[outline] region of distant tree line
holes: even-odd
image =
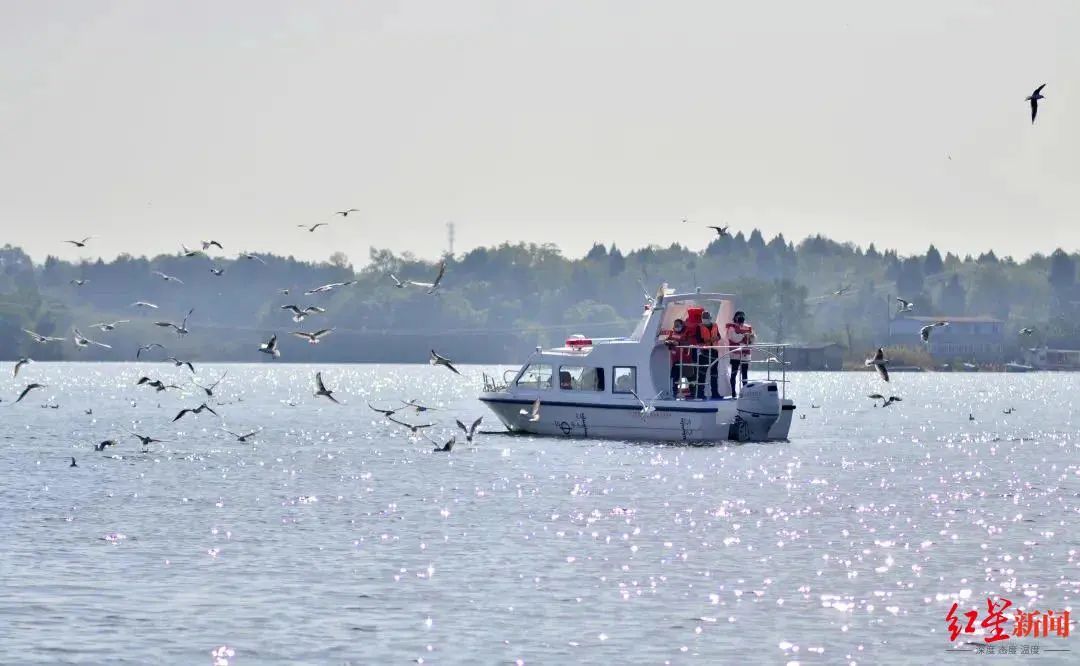
[[[642,311],[645,296],[664,281],[681,290],[701,289],[734,293],[764,342],[838,342],[858,352],[885,338],[898,296],[915,303],[915,315],[991,315],[1008,321],[1011,332],[1030,325],[1037,333],[1022,343],[1080,347],[1080,291],[1077,284],[1077,256],[1060,250],[1019,261],[987,252],[973,256],[942,255],[932,244],[924,254],[902,257],[894,251],[837,242],[819,235],[794,244],[779,235],[768,241],[757,231],[716,238],[701,252],[677,244],[626,251],[596,243],[583,258],[570,259],[553,244],[502,244],[432,261],[373,248],[365,266],[357,271],[341,252],[317,264],[273,255],[259,255],[266,263],[244,258],[162,255],[151,258],[122,255],[111,261],[67,262],[51,256],[37,265],[19,247],[0,248],[0,354],[3,358],[131,360],[140,344],[160,341],[172,353],[192,359],[268,362],[256,349],[272,333],[281,336],[283,361],[424,361],[431,347],[461,362],[515,362],[536,345],[558,342],[569,334],[618,335],[629,332]],[[22,329],[69,338],[72,328],[113,347],[78,350],[70,342],[37,345]],[[396,288],[390,273],[403,280],[432,281],[440,261],[446,261],[446,276],[435,296],[417,287]],[[288,335],[289,331],[331,327],[337,330],[314,347]],[[297,324],[280,305],[321,306],[328,311]],[[154,320],[180,321],[191,307],[190,334],[181,339]],[[357,281],[327,293],[307,296],[302,292],[324,283]],[[108,332],[91,328],[92,323],[132,320]],[[155,278],[154,270],[178,277],[184,284]],[[131,307],[134,300],[156,303],[158,310]]]

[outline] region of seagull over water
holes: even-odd
[[[219,277],[223,275],[225,271],[223,267],[212,267],[208,270],[214,275]]]
[[[413,434],[417,434],[422,429],[432,427],[433,424],[411,424],[396,419],[391,416],[387,416],[388,420],[396,424],[400,425],[409,429]]]
[[[44,384],[36,383],[31,383],[24,388],[19,395],[15,402],[16,403],[20,402],[30,391],[40,388],[44,388],[46,386]]]
[[[158,309],[157,305],[149,302],[141,301],[136,301],[131,304],[131,307],[137,307],[151,309]]]
[[[73,329],[73,342],[76,346],[80,350],[92,345],[93,345],[108,349],[112,349],[110,345],[91,340],[82,335],[78,329]]]
[[[889,375],[886,366],[889,361],[885,358],[884,349],[879,347],[877,351],[873,357],[865,361],[865,366],[873,366],[880,376],[885,382],[889,382]]]
[[[306,340],[309,344],[314,345],[318,344],[322,338],[334,331],[334,327],[327,329],[322,329],[311,333],[300,331],[293,331],[292,335]]]
[[[350,281],[330,283],[305,291],[305,295],[310,295],[318,293],[323,293],[331,291],[336,288],[351,285],[356,283],[355,279]]]
[[[433,450],[433,452],[444,452],[448,453],[451,452],[456,442],[456,436],[452,436],[446,443],[441,446],[436,446]]]
[[[301,310],[296,304],[289,304],[287,305],[282,305],[279,309],[293,312],[293,321],[298,323],[303,321],[308,316],[312,314],[321,314],[326,312],[326,309],[316,306],[308,306]]]
[[[26,357],[21,357],[15,364],[13,370],[13,377],[17,377],[19,372],[22,367],[32,362],[32,360]]]
[[[442,356],[432,349],[430,352],[430,356],[429,363],[432,365],[440,365],[446,367],[457,375],[462,375],[453,365],[450,359]]]
[[[337,404],[341,404],[337,399],[333,397],[333,391],[326,388],[322,378],[322,372],[317,372],[315,376],[316,386],[316,391],[314,395],[317,397],[322,396],[327,398]]]
[[[921,339],[924,343],[928,343],[932,330],[937,327],[948,326],[950,323],[943,321],[939,321],[922,327],[919,333]]]
[[[193,311],[194,311],[192,307],[182,321],[180,325],[167,321],[155,321],[153,325],[160,327],[169,327],[174,328],[179,338],[189,333],[187,327],[188,320]]]
[[[1020,329],[1018,333],[1022,336],[1030,336],[1035,332],[1034,328],[1029,327],[1025,327]]]
[[[446,267],[445,262],[440,263],[438,272],[434,282],[430,283],[420,282],[410,280],[409,282],[412,286],[425,287],[428,289],[427,293],[432,294],[436,292],[445,273]]]
[[[117,446],[117,441],[109,439],[105,440],[94,446],[94,450],[98,452],[102,452],[109,446]]]
[[[243,443],[247,443],[248,440],[255,437],[261,430],[261,429],[244,434],[237,433],[224,428],[222,428],[223,431],[228,433],[237,439],[236,440]]]
[[[142,352],[146,351],[150,351],[151,349],[158,348],[164,349],[164,346],[159,343],[148,343],[150,344],[140,346],[137,350],[137,361],[140,357]]]
[[[655,402],[665,393],[662,391],[658,393],[651,399],[647,402],[643,400],[631,389],[631,393],[641,406],[640,414],[643,421],[646,420],[651,413],[655,412]]]
[[[50,342],[61,342],[67,339],[63,337],[54,337],[41,335],[33,331],[26,329],[21,329],[33,338],[34,342],[40,344],[44,344]]]
[[[394,286],[397,288],[403,288],[407,285],[400,280],[392,273],[388,276],[395,282]]]
[[[898,304],[897,307],[897,313],[911,312],[914,308],[914,303],[898,297],[897,296],[896,300]]]
[[[186,360],[182,360],[175,357],[170,356],[165,360],[171,361],[175,367],[180,367],[187,366],[190,372],[194,373],[196,372],[191,362]]]
[[[1034,90],[1032,94],[1024,100],[1030,102],[1031,114],[1031,121],[1034,125],[1038,109],[1038,100],[1046,98],[1040,93],[1046,84],[1044,83]]]
[[[217,380],[208,386],[204,386],[192,380],[193,384],[204,391],[207,397],[213,397],[213,391],[229,373],[226,370]]]
[[[529,410],[525,409],[519,410],[519,414],[523,416],[527,416],[529,422],[535,422],[539,421],[540,417],[541,400],[538,397],[534,402]]]
[[[461,430],[465,433],[467,441],[471,443],[475,435],[477,429],[484,417],[479,417],[468,427],[460,420],[456,420],[456,423]]]
[[[189,413],[198,415],[204,411],[207,411],[216,416],[220,416],[204,402],[195,408],[187,408],[183,409],[174,417],[173,422],[177,421],[187,414]]]
[[[260,345],[259,351],[270,355],[274,358],[280,358],[280,352],[277,348],[277,336],[273,334],[267,342]]]
[[[159,277],[167,282],[175,282],[179,284],[184,284],[184,282],[178,278],[164,273],[160,271],[153,271],[153,274]]]
[[[68,282],[75,286],[79,286],[79,287],[83,286],[90,281],[86,279],[73,279]]]
[[[193,257],[202,253],[197,250],[193,250],[182,244],[181,247],[182,249],[180,254],[184,257]]]
[[[400,409],[386,409],[378,408],[374,406],[369,402],[368,404],[369,408],[388,417],[394,415]]]
[[[119,320],[114,322],[103,322],[91,325],[91,328],[97,328],[103,332],[112,331],[116,329],[120,324],[129,323],[130,320]]]

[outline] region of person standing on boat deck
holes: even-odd
[[[691,336],[691,332],[682,319],[676,319],[673,324],[673,330],[663,342],[670,348],[671,364],[670,374],[673,398],[678,396],[678,387],[680,380],[684,377],[689,377],[693,361],[693,350],[687,346],[695,343]]]
[[[748,369],[751,358],[751,350],[747,346],[753,344],[755,338],[752,326],[746,324],[746,317],[744,311],[736,311],[732,322],[726,324],[725,329],[726,343],[729,349],[729,355],[731,368],[730,383],[732,397],[736,396],[736,376],[741,373],[743,386],[748,382]]]
[[[704,347],[699,351],[697,383],[697,399],[705,399],[705,384],[708,380],[712,398],[716,399],[720,397],[718,389],[718,364],[714,363],[718,358],[718,350],[715,348],[722,344],[718,327],[713,321],[709,312],[705,310],[701,316],[701,322],[699,326],[699,332],[700,344]]]

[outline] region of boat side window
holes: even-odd
[[[578,366],[561,366],[559,371],[560,385],[560,390],[599,391],[604,391],[605,387],[604,380],[604,369]]]
[[[523,371],[515,383],[518,386],[527,388],[546,389],[552,388],[552,378],[553,370],[551,364],[535,363],[527,366]]]
[[[636,367],[617,366],[613,368],[612,375],[613,379],[612,384],[612,393],[622,393],[627,394],[637,390],[636,381]]]

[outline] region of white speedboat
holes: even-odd
[[[729,385],[729,359],[734,351],[745,351],[748,347],[688,347],[689,353],[677,355],[666,342],[676,318],[690,323],[706,309],[717,323],[731,321],[734,308],[731,295],[712,293],[675,294],[664,285],[649,303],[631,336],[614,338],[570,337],[562,347],[535,350],[519,370],[507,372],[500,381],[486,376],[481,399],[510,431],[552,436],[697,443],[728,440],[747,441],[786,440],[795,406],[785,395],[786,379],[783,358],[784,345],[751,345],[752,361],[750,381],[733,397]],[[708,377],[713,368],[719,373],[718,395],[711,395]],[[689,356],[695,360],[688,362],[672,360]]]

